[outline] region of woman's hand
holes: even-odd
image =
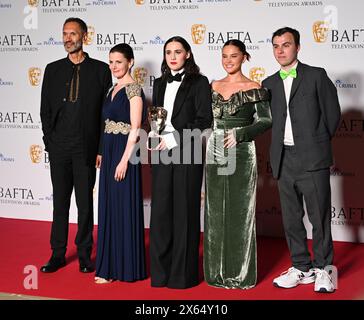
[[[98,169],[101,167],[102,157],[101,155],[97,155],[96,160],[95,168]]]
[[[148,135],[147,144],[147,150],[151,151],[155,151],[157,150],[162,151],[167,149],[167,146],[164,139],[163,140],[163,136],[157,134],[152,131],[150,131]],[[154,148],[150,148],[149,145],[149,138],[158,138],[160,139],[160,143]]]
[[[153,150],[158,150],[162,151],[167,149],[167,146],[164,139],[162,138],[164,137],[160,137],[161,142],[158,144],[158,146]]]
[[[128,161],[126,161],[122,159],[119,163],[116,168],[114,177],[117,182],[118,182],[124,179],[126,175],[128,165]]]
[[[224,148],[232,148],[236,146],[237,144],[237,143],[235,135],[233,128],[232,130],[228,130],[225,135],[224,142]]]

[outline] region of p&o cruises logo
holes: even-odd
[[[4,79],[0,77],[0,86],[13,86],[14,84],[13,82],[8,80],[4,80]]]
[[[98,7],[105,6],[115,6],[117,5],[117,1],[113,0],[94,0],[90,1],[86,1],[86,6],[94,6]]]
[[[59,40],[57,40],[52,36],[50,36],[47,40],[43,40],[45,41],[39,43],[39,45],[50,46],[64,46],[63,41]]]
[[[2,153],[0,153],[0,162],[14,162],[15,160],[15,158],[7,156]]]
[[[357,89],[357,84],[356,82],[344,81],[340,79],[337,79],[335,82],[335,86],[339,89]]]
[[[154,38],[150,40],[149,39],[149,44],[154,45],[164,45],[166,41],[164,40],[159,36],[155,36],[155,38]],[[145,44],[147,44],[146,42]]]

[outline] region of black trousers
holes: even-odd
[[[184,288],[188,288],[199,284],[198,272],[200,227],[200,213],[201,191],[203,168],[202,164],[156,164],[152,166],[152,192],[150,238],[151,280],[151,285],[155,287]]]
[[[292,264],[295,268],[305,272],[312,267],[322,268],[333,263],[333,246],[331,232],[331,200],[330,177],[329,168],[315,171],[305,171],[301,169],[301,160],[296,153],[295,147],[285,147],[282,156],[282,166],[278,183],[285,234],[290,252]],[[305,201],[308,218],[313,227],[312,231],[313,243],[313,262],[311,259],[307,244],[307,233],[303,221],[304,211],[303,200]]]
[[[53,188],[53,220],[50,241],[54,257],[64,257],[66,252],[68,235],[70,202],[73,189],[75,190],[75,196],[78,213],[78,229],[75,241],[80,262],[87,261],[90,259],[93,241],[93,188],[95,183],[96,171],[95,167],[86,165],[84,154],[81,149],[68,151],[52,146],[50,153],[50,165],[51,177]]]

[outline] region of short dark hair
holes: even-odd
[[[68,23],[73,22],[77,23],[80,27],[81,31],[83,34],[87,33],[88,28],[86,23],[81,19],[76,17],[71,17],[67,19],[66,19],[63,25],[64,26]]]
[[[275,31],[272,36],[272,42],[273,44],[273,39],[274,37],[283,35],[285,33],[291,33],[293,36],[296,46],[299,46],[300,44],[300,32],[295,29],[288,27],[284,27]]]
[[[232,45],[236,47],[241,51],[248,61],[250,60],[250,54],[247,52],[245,44],[240,40],[236,39],[232,39],[227,41],[226,41],[222,48],[226,47],[224,46]]]
[[[117,52],[122,54],[128,61],[132,61],[130,60],[134,59],[134,55],[133,50],[131,46],[125,43],[121,43],[114,46],[114,47],[110,49],[109,53]]]
[[[163,49],[163,61],[161,67],[162,76],[165,76],[170,73],[170,69],[167,64],[165,57],[165,50],[168,43],[173,42],[179,42],[188,53],[190,53],[190,54],[189,58],[185,61],[184,70],[186,75],[195,74],[199,74],[200,70],[194,59],[194,58],[190,44],[182,37],[180,36],[173,36],[165,42]]]

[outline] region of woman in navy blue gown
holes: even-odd
[[[132,48],[126,44],[118,44],[110,50],[109,57],[110,68],[117,82],[110,90],[103,108],[103,118],[105,125],[102,141],[102,157],[99,184],[99,199],[98,234],[95,283],[108,283],[114,280],[127,281],[146,279],[144,236],[143,200],[141,178],[141,164],[135,162],[135,148],[138,138],[138,131],[145,117],[144,94],[140,85],[135,82],[130,73],[134,60]]]

